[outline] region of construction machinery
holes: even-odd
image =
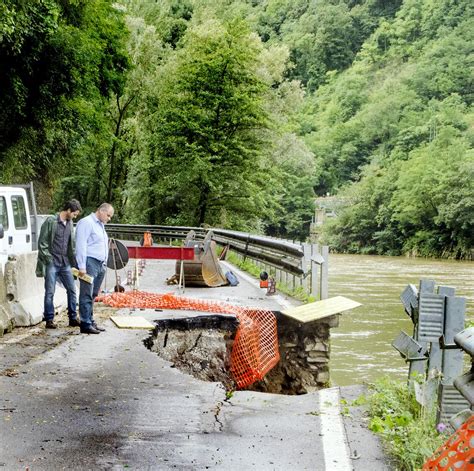
[[[188,234],[184,242],[184,247],[190,248],[194,248],[194,260],[185,260],[182,262],[176,261],[175,278],[180,279],[181,267],[183,267],[184,281],[186,286],[193,286],[216,287],[229,284],[227,279],[220,266],[216,250],[216,243],[212,240],[213,232],[208,230],[206,237],[201,241],[197,240],[195,231],[191,230]]]

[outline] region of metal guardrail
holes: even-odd
[[[414,387],[417,398],[421,404],[431,406],[436,398],[436,390],[438,398],[437,420],[444,423],[449,422],[468,406],[466,399],[474,401],[474,384],[469,386],[470,396],[467,396],[459,385],[462,380],[456,378],[461,374],[463,365],[463,356],[459,348],[463,348],[469,354],[469,343],[460,337],[465,321],[466,299],[455,295],[455,288],[446,286],[436,286],[435,280],[422,279],[418,291],[415,285],[408,285],[400,296],[406,313],[410,316],[414,325],[414,333],[413,338],[402,331],[392,344],[409,363],[409,382]],[[426,380],[420,387],[412,377],[416,373]],[[472,353],[474,353],[474,342],[472,342]]]
[[[298,284],[309,294],[316,298],[323,299],[328,298],[328,266],[329,250],[327,246],[321,247],[317,244],[296,243],[290,241],[224,229],[181,226],[109,224],[105,227],[109,234],[117,238],[132,238],[139,241],[146,232],[150,232],[155,241],[165,241],[184,240],[190,231],[194,231],[196,241],[204,240],[208,233],[212,233],[212,239],[221,246],[227,246],[242,257],[250,259],[261,265],[263,270],[267,266],[275,268],[276,283],[292,285],[294,290]]]
[[[469,406],[457,414],[456,416],[452,417],[450,423],[456,429],[460,427],[462,423],[474,414],[474,327],[470,327],[458,333],[454,337],[454,341],[455,345],[468,355],[470,356],[470,370],[454,380],[454,386],[468,402]]]
[[[138,225],[118,224],[107,224],[106,229],[109,234],[117,236],[132,236],[138,238],[143,236],[144,232],[150,232],[154,239],[169,239],[184,240],[189,231],[194,231],[198,239],[203,239],[210,230],[213,234],[212,239],[220,245],[228,246],[237,253],[254,260],[259,261],[296,276],[303,276],[307,274],[307,265],[304,261],[305,255],[302,245],[282,240],[237,231],[209,228],[208,229],[183,226]]]
[[[304,261],[304,251],[302,246],[289,242],[277,239],[273,239],[239,232],[219,229],[212,229],[213,235],[212,239],[221,245],[227,245],[233,250],[248,258],[262,262],[279,269],[297,276],[305,275],[307,271]]]
[[[181,226],[142,225],[122,224],[107,224],[106,229],[109,234],[124,236],[133,236],[139,238],[143,236],[144,232],[150,232],[154,239],[169,239],[184,240],[189,231],[193,230],[198,238],[204,238],[206,234],[206,229],[193,227]]]

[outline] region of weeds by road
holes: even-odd
[[[416,400],[414,391],[404,383],[384,377],[370,385],[367,397],[359,400],[367,400],[369,413],[371,418],[369,426],[370,430],[380,435],[389,453],[398,462],[398,471],[411,471],[422,468],[423,464],[447,438],[446,434],[437,430],[436,417],[436,406],[429,409],[421,406]]]

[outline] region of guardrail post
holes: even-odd
[[[422,296],[432,294],[434,293],[435,285],[435,280],[422,279],[420,280],[418,300],[418,305],[416,311],[416,316],[413,320],[415,324],[414,327],[414,337],[417,342],[421,345],[428,350],[429,342],[423,339],[420,330],[419,318],[420,308],[420,300]],[[409,374],[410,375],[415,372],[419,373],[424,376],[426,375],[426,362],[417,362],[413,364]]]
[[[303,257],[301,262],[302,264],[302,269],[303,273],[302,280],[304,289],[309,295],[311,292],[310,276],[311,274],[311,245],[307,243],[302,243],[303,253]]]
[[[243,261],[245,261],[247,257],[247,255],[249,244],[250,238],[250,234],[248,234],[247,237],[245,244],[245,249],[244,254]]]
[[[442,369],[443,377],[440,385],[439,392],[438,422],[447,422],[468,406],[465,400],[460,393],[455,387],[455,378],[459,376],[462,372],[463,364],[463,352],[456,348],[455,337],[464,329],[466,299],[461,297],[454,297],[455,292],[454,288],[444,287],[440,287],[439,292],[447,295],[445,303],[445,315],[444,332],[441,345],[442,351]]]
[[[321,299],[328,299],[328,276],[329,254],[329,246],[323,246],[322,249],[323,264],[321,266],[321,286],[320,290],[321,294]]]
[[[459,412],[450,418],[450,423],[456,431],[466,420],[468,420],[474,413],[473,409],[474,407],[474,327],[470,327],[456,334],[454,338],[455,344],[471,357],[470,360],[471,366],[470,371],[455,379],[454,386],[467,402],[465,409]]]
[[[318,299],[319,290],[318,289],[319,284],[318,281],[319,264],[317,260],[317,255],[319,255],[319,244],[312,244],[311,247],[311,289],[310,293],[314,298]]]
[[[328,276],[329,254],[329,247],[325,246],[321,247],[321,253],[319,253],[319,244],[313,244],[313,247],[311,259],[311,294],[315,297],[317,297],[318,276],[317,275],[319,270],[319,299],[323,300],[328,298]]]
[[[454,292],[453,295],[446,298],[446,311],[445,318],[444,341],[447,344],[453,344],[455,335],[463,330],[465,321],[466,298],[460,297],[454,297]],[[455,378],[460,375],[462,371],[463,357],[462,351],[455,349],[444,349],[442,353],[443,382],[447,382],[452,383]]]
[[[455,297],[455,288],[440,285],[435,293],[435,280],[421,280],[419,294],[414,285],[408,285],[403,292],[401,297],[405,310],[414,323],[414,339],[402,332],[392,344],[410,364],[409,375],[409,382],[415,389],[418,401],[425,406],[431,406],[436,396],[436,392],[432,386],[438,384],[438,403],[437,416],[438,422],[446,422],[464,406],[465,402],[453,385],[453,379],[460,374],[462,367],[462,354],[458,351],[454,351],[456,336],[464,327],[465,308],[466,302],[465,298]],[[425,382],[421,385],[411,379],[414,372],[420,373]],[[426,353],[429,347],[428,369],[426,367]]]

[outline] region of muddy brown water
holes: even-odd
[[[410,319],[405,313],[399,296],[408,283],[418,285],[421,278],[433,279],[439,285],[456,287],[456,295],[467,297],[467,307],[466,318],[474,322],[474,262],[465,262],[397,257],[387,257],[331,254],[329,262],[329,296],[343,295],[364,305],[341,315],[340,326],[331,330],[331,381],[333,385],[343,386],[370,382],[383,375],[389,375],[398,379],[407,379],[408,366],[391,344],[402,329],[411,336],[413,333],[413,325]]]

